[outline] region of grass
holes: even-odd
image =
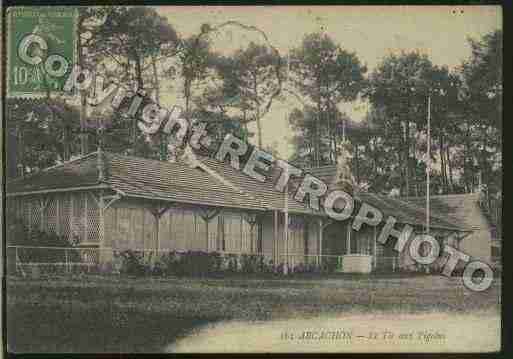
[[[310,276],[271,279],[234,277],[228,278],[131,278],[101,277],[61,278],[30,280],[10,278],[7,283],[7,326],[9,351],[21,352],[159,352],[165,346],[204,324],[230,320],[253,321],[299,318],[314,318],[319,316],[346,313],[419,313],[434,312],[461,313],[500,313],[500,281],[496,280],[492,287],[484,293],[469,292],[461,283],[461,279],[430,276],[383,276],[333,275],[328,277]]]

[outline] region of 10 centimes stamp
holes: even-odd
[[[52,94],[62,92],[66,78],[70,73],[77,56],[77,29],[78,13],[75,8],[57,7],[48,7],[12,7],[7,10],[7,30],[8,52],[6,77],[7,83],[7,97],[12,98],[35,98],[46,97]]]

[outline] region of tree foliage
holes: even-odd
[[[426,129],[429,98],[431,121],[431,190],[436,193],[474,192],[480,183],[494,193],[502,190],[502,31],[495,31],[479,39],[468,39],[472,54],[458,70],[434,65],[429,57],[414,51],[386,56],[370,74],[354,52],[347,51],[327,35],[319,33],[309,34],[283,58],[260,29],[231,20],[214,27],[204,23],[198,32],[182,39],[168,20],[151,7],[113,6],[80,8],[78,32],[81,37],[79,48],[79,64],[128,88],[131,94],[137,89],[145,89],[144,103],[165,101],[165,85],[180,87],[177,91],[184,102],[186,118],[205,120],[210,136],[219,143],[228,132],[247,140],[254,135],[247,126],[255,121],[259,148],[263,145],[262,121],[276,121],[268,116],[276,102],[293,95],[303,106],[289,112],[288,121],[293,133],[294,163],[307,167],[334,164],[342,151],[349,155],[352,172],[359,186],[375,192],[386,193],[397,190],[404,196],[423,196],[426,187],[427,143]],[[128,105],[125,99],[120,110],[98,114],[88,109],[83,96],[79,103],[69,98],[49,95],[41,100],[10,100],[6,102],[9,175],[28,173],[85,153],[84,147],[94,151],[100,140],[109,151],[163,159],[162,150],[167,145],[164,137],[148,142],[132,121],[128,121],[123,114]],[[213,48],[213,35],[230,26],[258,33],[266,42],[261,44],[251,42],[229,55],[218,52]],[[363,122],[356,122],[341,110],[341,104],[367,100],[369,111]],[[106,129],[100,136],[97,130],[99,118]],[[84,146],[84,139],[91,141],[91,146]],[[72,139],[81,135],[81,144]]]
[[[316,113],[314,130],[316,139],[314,144],[312,165],[319,165],[323,164],[321,137],[321,131],[322,123],[326,123],[328,128],[329,146],[330,150],[328,163],[336,162],[337,151],[336,130],[329,112],[334,112],[338,104],[343,101],[354,101],[366,84],[363,76],[367,68],[361,64],[356,54],[346,51],[338,45],[326,34],[315,33],[305,36],[300,46],[292,50],[289,61],[292,74],[291,80],[299,91],[316,109]]]

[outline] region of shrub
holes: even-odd
[[[260,259],[261,257],[256,255],[252,255],[244,254],[241,257],[241,272],[244,273],[256,273],[261,271]]]
[[[155,275],[192,276],[206,276],[224,273],[236,273],[253,274],[257,273],[270,274],[282,274],[284,269],[284,263],[276,264],[272,260],[260,255],[252,254],[223,254],[216,252],[192,251],[173,251],[163,254],[152,264],[146,264],[141,253],[130,251],[122,252],[123,258],[123,263],[121,273],[136,275],[150,274]],[[318,271],[318,267],[314,264],[299,264],[291,269],[291,273],[310,273]],[[324,271],[334,270],[336,266],[336,260],[326,261],[323,267]]]
[[[228,272],[234,273],[238,272],[238,260],[237,255],[233,254],[228,254],[223,257],[223,262],[225,263],[223,267],[227,269]]]
[[[124,274],[139,276],[143,275],[149,272],[149,267],[144,262],[143,254],[142,253],[130,250],[127,250],[120,253],[121,259],[121,267],[120,272]]]
[[[184,252],[174,251],[163,255],[159,262],[159,267],[161,264],[162,272],[163,274],[172,275],[205,275],[218,272],[222,270],[222,259],[219,253],[215,252],[208,253],[201,251],[190,251]]]
[[[175,251],[172,251],[161,256],[160,261],[161,264],[162,262],[163,271],[165,275],[173,275],[178,274],[179,270],[180,262],[180,258],[179,254]]]
[[[69,242],[66,237],[57,235],[54,231],[46,232],[38,230],[29,231],[22,221],[18,220],[14,220],[9,226],[8,231],[8,236],[7,236],[9,245],[19,246],[42,247],[73,247],[72,243]]]
[[[18,220],[14,220],[9,226],[8,231],[8,241],[9,245],[25,247],[34,247],[32,248],[19,248],[17,252],[19,260],[24,263],[60,263],[80,260],[80,254],[75,251],[68,251],[56,249],[40,248],[36,247],[48,247],[71,248],[74,246],[64,236],[60,236],[53,232],[45,232],[37,230],[33,231],[29,231],[22,221]]]

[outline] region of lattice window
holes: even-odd
[[[72,226],[71,230],[72,238],[81,242],[85,240],[84,233],[84,215],[85,211],[84,194],[82,193],[71,194],[73,203],[73,211]]]
[[[100,221],[99,208],[95,200],[92,198],[90,193],[87,193],[85,197],[86,197],[87,211],[86,215],[87,217],[86,227],[87,233],[87,242],[100,242]]]
[[[53,233],[57,233],[57,198],[54,196],[50,196],[52,197],[48,198],[48,202],[46,207],[44,211],[44,226],[43,224],[44,231]]]
[[[59,202],[58,211],[59,230],[60,234],[69,240],[70,236],[71,221],[71,217],[70,208],[71,210],[70,201],[70,196],[68,193],[58,197]]]
[[[30,226],[31,231],[37,231],[41,230],[41,206],[40,202],[38,198],[32,197],[29,202],[30,214],[29,216]]]

